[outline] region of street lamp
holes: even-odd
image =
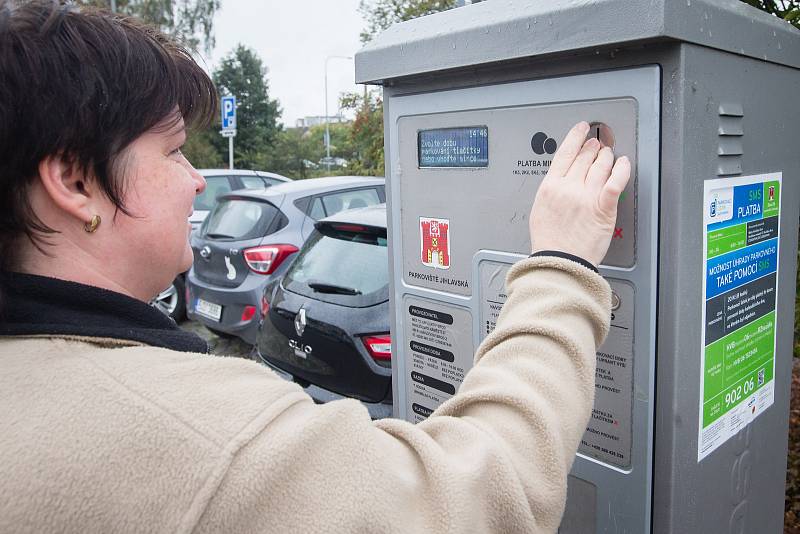
[[[327,170],[330,171],[331,162],[330,161],[330,141],[329,124],[328,101],[328,63],[330,59],[339,59],[352,60],[353,58],[349,56],[331,55],[326,57],[325,62],[325,76],[324,80],[325,106],[325,119],[326,131],[325,135],[326,153],[326,162]]]

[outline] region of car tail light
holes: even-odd
[[[355,232],[363,232],[367,229],[365,226],[350,224],[332,224],[331,227],[335,229],[340,231]]]
[[[241,318],[241,321],[244,322],[250,321],[255,315],[256,311],[256,307],[252,305],[248,305],[244,307]]]
[[[364,336],[362,339],[365,346],[372,357],[374,359],[379,362],[389,362],[391,359],[391,338],[389,334],[378,335]]]
[[[243,252],[244,259],[251,270],[259,274],[271,275],[288,256],[298,251],[298,248],[292,245],[284,244],[274,245],[260,246],[247,249]]]

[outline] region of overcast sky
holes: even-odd
[[[281,120],[286,126],[293,127],[296,119],[307,116],[324,115],[324,78],[325,58],[332,55],[353,56],[360,48],[359,33],[366,25],[357,10],[359,0],[222,0],[220,10],[215,19],[216,48],[209,59],[208,68],[212,71],[219,61],[240,43],[255,49],[268,69],[270,96],[278,99],[283,110]],[[353,60],[331,59],[328,65],[328,98],[329,114],[334,116],[338,108],[338,96],[341,92],[363,90],[363,86],[355,86]]]

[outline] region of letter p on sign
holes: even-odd
[[[234,96],[227,96],[222,98],[221,110],[222,114],[221,121],[223,130],[231,130],[236,129],[236,101]]]

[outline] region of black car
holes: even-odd
[[[268,310],[257,332],[257,351],[263,361],[304,387],[315,400],[323,402],[345,396],[359,399],[366,404],[373,418],[391,416],[391,341],[389,331],[388,257],[385,204],[345,211],[317,222],[315,228],[284,277],[265,292],[264,306]]]

